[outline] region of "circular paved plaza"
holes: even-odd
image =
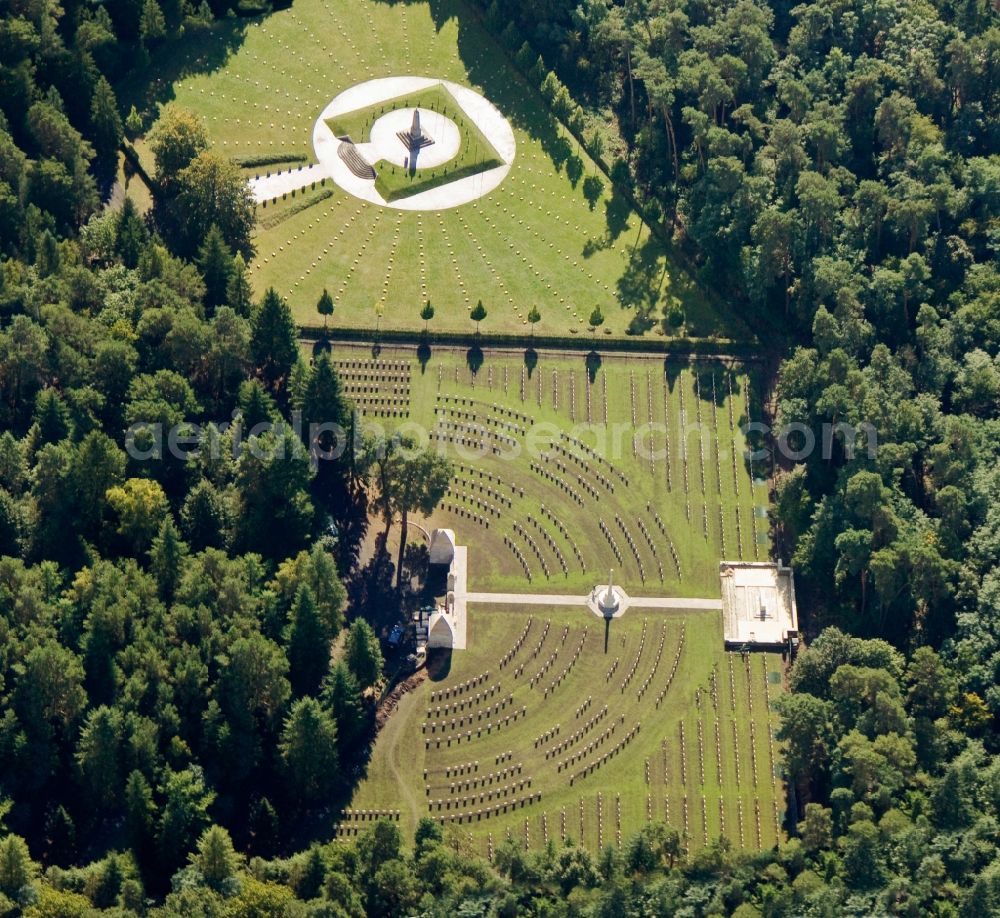
[[[339,186],[354,196],[378,205],[405,210],[442,210],[470,202],[487,194],[501,183],[509,171],[514,160],[516,144],[510,124],[492,103],[475,91],[459,84],[423,77],[404,76],[375,79],[354,86],[336,96],[324,109],[314,125],[313,144],[320,168]],[[338,153],[342,140],[336,137],[327,122],[333,118],[429,88],[440,83],[449,91],[464,114],[490,142],[502,161],[502,165],[390,202],[385,201],[375,186],[376,181],[356,175]],[[370,164],[386,161],[402,167],[409,153],[398,135],[410,129],[414,111],[413,107],[401,107],[384,114],[373,123],[368,141],[356,144],[356,152]],[[454,121],[436,112],[420,109],[422,131],[434,142],[420,149],[417,155],[417,168],[429,168],[446,163],[458,154],[462,136]]]

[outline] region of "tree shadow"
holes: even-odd
[[[475,377],[481,368],[484,362],[484,354],[482,349],[478,344],[474,344],[468,350],[466,354],[466,361],[471,373]]]
[[[525,350],[524,357],[524,365],[527,370],[529,379],[530,379],[538,363],[538,353],[533,347],[529,347]]]
[[[581,250],[583,257],[588,258],[597,252],[610,248],[627,229],[629,219],[632,214],[632,205],[624,195],[612,184],[612,194],[604,204],[606,227],[605,233],[599,237],[587,239]],[[593,210],[603,190],[603,185],[598,178],[599,187],[591,184],[588,193],[593,196],[593,202],[587,197]],[[588,177],[584,184],[585,197],[588,192],[588,183],[592,177]]]
[[[586,177],[583,182],[583,195],[588,204],[590,210],[593,211],[601,198],[604,188],[604,183],[598,175],[593,174]]]
[[[424,588],[421,600],[422,604],[427,605],[434,604],[435,600],[439,599],[443,600],[447,592],[447,586],[448,566],[441,564],[430,566],[428,560],[428,566],[424,581]]]
[[[673,392],[676,384],[680,377],[682,371],[688,364],[687,359],[668,357],[664,359],[664,372],[669,390]]]
[[[175,88],[176,83],[192,75],[211,73],[222,68],[229,58],[243,45],[248,27],[264,18],[228,17],[214,21],[211,25],[186,26],[182,37],[164,43],[154,50],[145,66],[139,68],[115,87],[121,110],[127,112],[134,104],[143,122],[143,131],[147,130],[159,117],[159,108],[176,99]]]
[[[339,500],[331,506],[336,512],[335,517],[338,529],[335,555],[339,570],[343,572],[353,570],[357,564],[363,542],[367,534],[369,525],[369,504],[366,492],[362,490],[352,496],[344,490],[338,496]]]
[[[729,390],[726,379],[729,369],[721,360],[712,360],[697,363],[693,371],[699,375],[699,389],[701,400],[709,406],[725,407],[729,397]]]
[[[572,187],[575,189],[583,176],[584,170],[584,165],[583,161],[578,155],[572,154],[567,159],[565,164],[567,177],[569,178]]]
[[[638,330],[647,331],[656,321],[656,311],[660,301],[660,289],[662,284],[665,252],[661,242],[650,234],[640,243],[638,236],[626,267],[616,283],[618,298],[622,308],[635,308],[637,314],[632,318]]]
[[[457,25],[457,49],[461,62],[466,68],[468,84],[481,88],[485,96],[498,107],[513,126],[522,130],[538,142],[557,170],[561,169],[573,153],[575,143],[565,132],[540,95],[536,87],[531,86],[513,63],[499,57],[498,49],[485,24],[459,0],[410,0],[379,0],[389,6],[416,4],[426,5],[435,28],[439,32],[450,23]]]
[[[325,353],[330,354],[332,351],[332,343],[328,337],[324,336],[313,344],[312,350],[312,354],[314,358],[318,357],[320,354]]]
[[[385,542],[380,532],[377,542],[376,550],[368,563],[355,571],[345,582],[349,605],[355,617],[362,617],[369,621],[377,632],[384,622],[394,622],[399,615],[399,596],[393,585],[395,567],[390,553],[386,549]]]
[[[590,385],[594,384],[599,370],[602,364],[602,359],[599,353],[595,350],[591,350],[586,357],[586,369]]]
[[[422,341],[418,347],[416,352],[418,361],[420,365],[421,374],[424,375],[428,364],[432,355],[432,350],[429,344],[426,341]]]
[[[632,336],[642,336],[647,332],[657,323],[651,309],[637,307],[626,328],[626,334]],[[622,305],[627,308],[627,304]]]
[[[403,582],[410,582],[415,578],[421,585],[426,583],[429,564],[429,549],[425,543],[417,544],[409,543],[405,550],[403,569]]]

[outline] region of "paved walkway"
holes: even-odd
[[[453,633],[453,650],[464,650],[467,645],[467,619],[469,606],[492,604],[579,607],[589,609],[592,595],[534,593],[468,592],[468,546],[456,545],[452,566],[454,603],[452,619]],[[722,600],[678,597],[640,597],[626,596],[618,586],[623,603],[618,615],[624,614],[630,609],[653,609],[682,611],[699,610],[721,611],[723,607]]]
[[[249,185],[255,199],[259,203],[281,197],[282,194],[310,186],[314,182],[318,183],[322,180],[329,177],[324,167],[319,164],[313,164],[305,167],[296,167],[249,180]]]
[[[356,197],[383,206],[406,210],[439,210],[458,206],[483,196],[499,185],[511,168],[516,151],[516,143],[511,126],[495,106],[474,90],[451,82],[425,77],[403,76],[374,79],[349,88],[334,98],[321,113],[313,127],[313,147],[319,163],[341,188]],[[329,119],[354,110],[422,90],[443,82],[466,115],[489,140],[504,163],[493,169],[441,185],[424,192],[387,203],[375,188],[375,182],[356,177],[336,153],[340,144],[327,123]],[[373,164],[381,156],[371,143],[358,144],[358,152]]]
[[[522,604],[537,605],[586,606],[590,596],[529,593],[499,593],[473,592],[465,594],[464,599],[468,604]],[[722,600],[690,598],[664,597],[638,597],[629,595],[629,608],[689,610],[722,610]]]
[[[454,613],[452,617],[453,627],[453,650],[466,650],[467,642],[467,574],[468,567],[467,558],[468,547],[463,545],[456,545],[452,571],[454,575]]]
[[[571,595],[518,593],[496,593],[475,592],[467,594],[466,598],[468,603],[503,604],[561,605],[569,606],[586,605],[587,596]]]
[[[661,597],[639,597],[629,596],[631,607],[662,609],[693,610],[722,610],[723,606],[722,600],[690,598]]]

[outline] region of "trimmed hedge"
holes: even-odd
[[[251,168],[270,165],[288,163],[308,163],[309,157],[306,153],[296,152],[280,151],[273,153],[233,157],[232,161],[237,165],[243,168]]]
[[[306,209],[334,195],[333,188],[324,188],[318,187],[314,189],[303,188],[301,200],[288,207],[280,208],[276,211],[270,210],[267,216],[258,216],[258,225],[265,230],[269,230]],[[268,210],[266,200],[260,210]],[[272,208],[278,205],[272,204]]]
[[[418,169],[416,175],[409,179],[399,174],[394,175],[383,169],[379,171],[375,186],[386,202],[390,202],[412,196],[460,179],[473,176],[504,164],[498,158],[463,164],[446,171],[444,166],[436,167],[433,175],[425,169]]]
[[[426,344],[430,346],[437,346],[540,348],[569,350],[585,353],[592,351],[670,354],[699,356],[716,355],[753,359],[757,357],[757,351],[751,343],[727,339],[683,338],[607,338],[597,341],[589,338],[549,335],[537,335],[532,338],[515,334],[442,332],[425,332],[421,330],[383,329],[376,335],[373,329],[361,328],[330,328],[326,334],[320,326],[299,328],[300,337],[307,341],[337,340],[357,342],[369,342],[386,346],[397,344]]]

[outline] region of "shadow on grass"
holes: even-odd
[[[530,379],[538,363],[538,352],[532,347],[530,347],[525,350],[524,357],[524,365],[527,371],[529,380]]]
[[[386,549],[383,534],[379,533],[375,552],[367,564],[355,570],[346,583],[349,606],[355,616],[366,618],[378,634],[390,627],[399,619],[399,595],[394,586],[394,565],[391,555]]]
[[[321,470],[314,481],[313,495],[318,505],[329,512],[336,526],[336,547],[334,551],[339,571],[344,572],[352,570],[356,567],[369,526],[369,501],[365,491],[351,492],[345,485],[337,470],[333,468],[331,463],[321,463]],[[322,469],[323,465],[330,466],[329,471]]]
[[[484,362],[484,354],[482,348],[477,344],[475,344],[468,349],[466,356],[466,361],[469,369],[474,377],[482,367]]]
[[[423,543],[418,544],[410,543],[406,547],[403,568],[403,576],[404,582],[425,584],[428,578],[429,560],[429,549],[427,544]]]
[[[688,365],[688,361],[683,358],[678,358],[668,357],[664,359],[664,373],[670,393],[674,391],[676,384],[680,377],[682,370]]]
[[[611,184],[611,195],[604,203],[606,230],[603,236],[586,240],[581,251],[584,258],[589,258],[598,252],[610,248],[625,231],[628,227],[628,221],[633,212],[632,206],[628,199],[621,193],[617,185]],[[599,198],[600,191],[592,186],[588,202],[589,206],[593,211]],[[598,178],[597,183],[601,184]]]
[[[537,91],[508,59],[481,21],[479,12],[460,0],[378,0],[388,6],[426,4],[436,29],[440,31],[448,22],[455,20],[458,26],[457,49],[470,83],[481,87],[484,95],[500,109],[514,127],[522,130],[539,143],[557,171],[566,167],[568,176],[574,188],[583,175],[583,159],[578,154],[576,141],[564,131]]]
[[[602,364],[602,359],[600,355],[596,350],[591,350],[586,357],[586,369],[590,385],[594,384],[599,370]]]
[[[654,237],[648,234],[642,241],[637,234],[627,266],[616,283],[619,300],[623,308],[635,308],[637,313],[633,321],[642,317],[641,321],[647,323],[646,330],[655,322],[655,311],[659,303],[660,295],[660,285],[662,281],[664,252],[662,244]]]
[[[186,26],[182,37],[165,43],[155,50],[144,67],[139,68],[116,87],[121,109],[126,112],[133,104],[142,118],[144,132],[154,123],[159,115],[159,107],[167,104],[175,99],[174,85],[191,75],[211,73],[223,67],[228,60],[243,44],[248,28],[265,17],[250,18],[226,18],[201,26]]]
[[[425,374],[427,366],[432,356],[432,350],[429,344],[425,340],[417,347],[417,358],[420,365],[421,375]]]

